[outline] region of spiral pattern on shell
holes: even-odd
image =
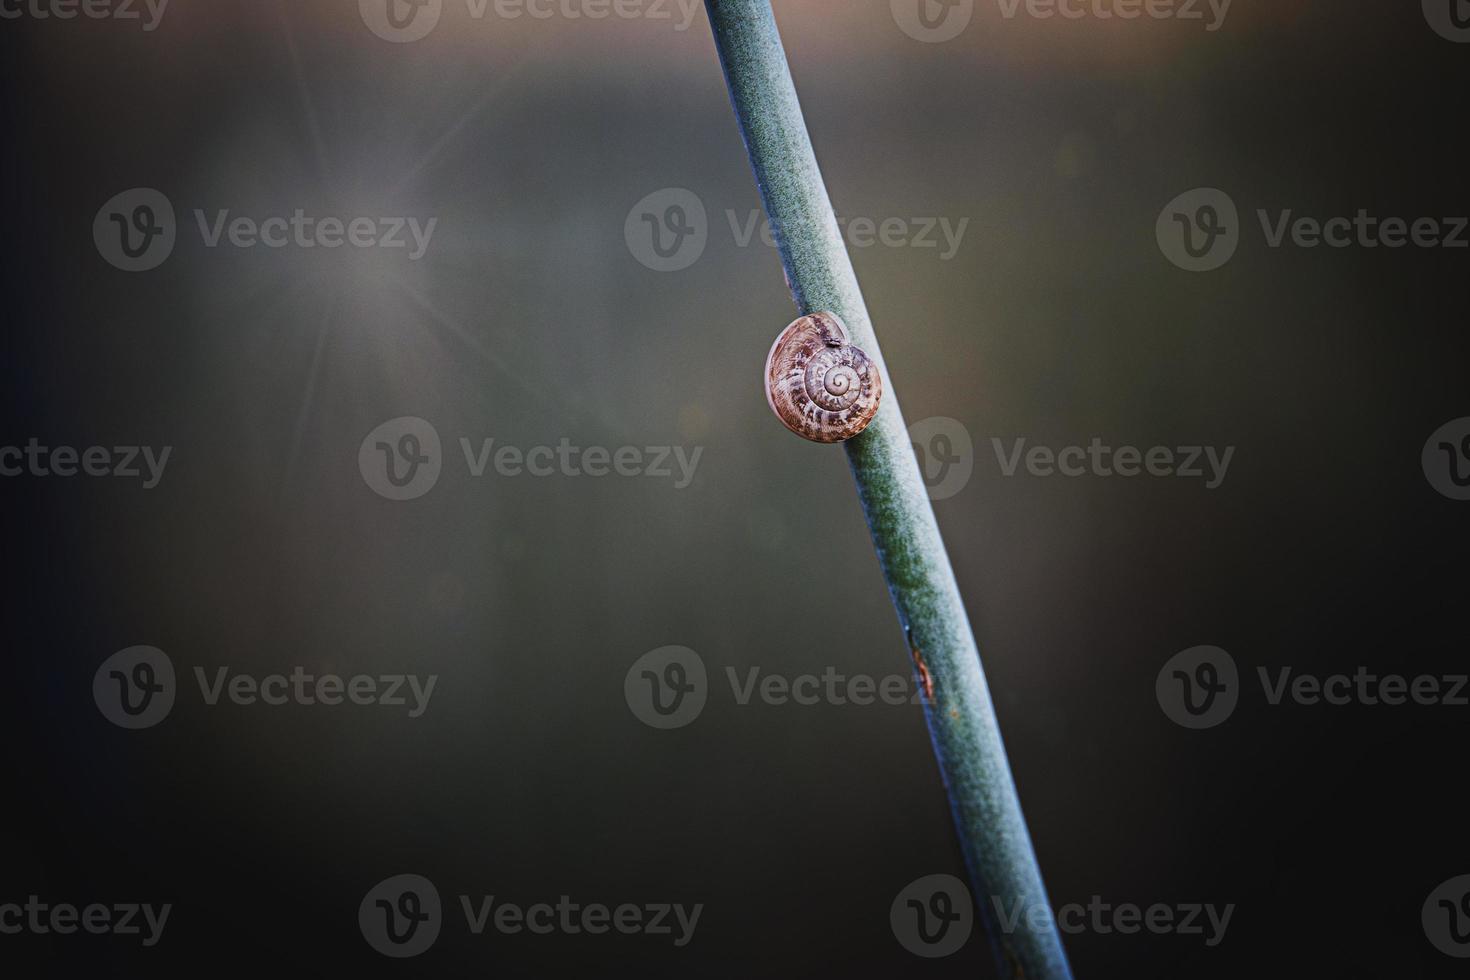
[[[858,435],[875,417],[883,389],[877,367],[860,348],[850,345],[848,331],[835,313],[819,312],[797,319],[777,337],[766,362],[765,383],[768,403],[787,429],[809,440],[825,443],[844,441]]]

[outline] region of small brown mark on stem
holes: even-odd
[[[934,685],[933,678],[924,660],[921,651],[915,646],[911,651],[919,682],[924,691],[926,700],[932,703],[934,695]]]

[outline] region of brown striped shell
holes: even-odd
[[[877,367],[861,349],[849,344],[849,334],[837,314],[820,311],[795,320],[778,337],[770,350],[765,369],[765,384],[768,403],[785,426],[798,435],[815,442],[828,443],[844,441],[861,433],[876,415],[882,392],[882,382]]]

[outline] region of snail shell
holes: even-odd
[[[882,382],[877,367],[860,348],[850,345],[848,332],[838,316],[826,311],[803,316],[789,325],[777,338],[770,351],[764,372],[767,401],[781,422],[794,433],[815,442],[828,443],[844,441],[861,433],[876,415],[882,392]]]

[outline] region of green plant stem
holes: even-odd
[[[811,144],[769,0],[705,0],[736,116],[797,306],[802,314],[829,309],[843,318],[855,343],[879,366],[885,388],[880,410],[866,432],[844,444],[877,554],[908,643],[919,684],[933,689],[924,709],[981,917],[985,921],[1004,976],[1058,980],[1071,977],[1018,799],[973,635],[901,414],[896,388],[889,376]]]

